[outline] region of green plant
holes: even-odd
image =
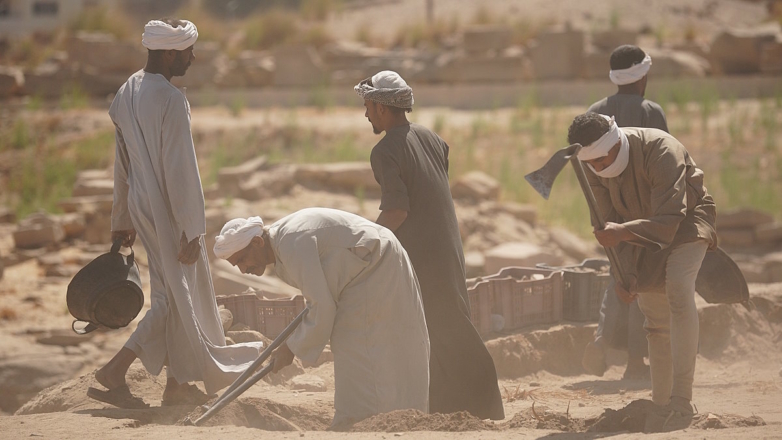
[[[77,84],[72,84],[65,87],[63,92],[60,97],[59,107],[64,110],[82,108],[87,108],[89,97],[82,87]]]
[[[618,9],[614,8],[612,8],[609,15],[609,23],[610,29],[614,30],[619,29],[620,23],[621,15]]]
[[[234,117],[239,117],[243,111],[246,106],[246,100],[245,96],[240,94],[233,97],[230,101],[229,109],[231,113]]]
[[[101,5],[86,8],[71,22],[69,27],[71,31],[76,32],[80,31],[95,32],[103,32],[111,34],[119,39],[123,39],[127,37],[131,34],[129,21],[124,19],[122,14],[113,13],[106,7]]]
[[[289,12],[276,9],[248,19],[244,27],[245,37],[245,46],[249,49],[268,49],[291,41],[295,37],[299,30],[295,15]]]

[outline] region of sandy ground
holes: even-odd
[[[566,417],[582,424],[591,422],[609,408],[618,410],[639,399],[651,398],[647,381],[622,381],[621,352],[611,352],[612,367],[602,378],[583,374],[555,374],[548,371],[577,370],[580,342],[595,326],[564,324],[551,328],[540,328],[497,336],[486,341],[499,370],[507,372],[499,380],[505,395],[506,420],[494,423],[450,418],[439,424],[427,419],[421,424],[445,431],[359,432],[343,433],[323,432],[333,414],[333,364],[329,361],[317,367],[294,370],[284,377],[258,383],[208,423],[215,426],[200,427],[180,426],[184,416],[201,414],[193,407],[159,407],[164,377],[151,378],[136,362],[128,378],[132,390],[153,406],[147,410],[122,410],[87,399],[85,389],[95,383],[90,373],[108,359],[126,339],[131,329],[100,333],[76,347],[59,347],[34,343],[43,333],[66,329],[70,321],[65,305],[66,278],[41,278],[37,263],[33,260],[7,268],[0,285],[1,303],[19,312],[15,320],[0,320],[0,358],[41,355],[40,361],[66,355],[83,363],[71,380],[54,384],[36,396],[14,415],[0,416],[0,431],[4,439],[39,437],[63,439],[78,438],[210,438],[299,438],[304,437],[374,439],[398,437],[433,438],[597,438],[605,434],[522,427],[509,428],[512,419],[532,421],[530,410],[534,402],[539,417]],[[779,349],[782,329],[782,284],[750,285],[758,307],[752,313],[739,306],[717,306],[700,303],[702,337],[695,382],[694,401],[700,416],[735,426],[722,429],[693,428],[661,434],[649,434],[649,438],[777,438],[782,419],[782,353]],[[562,365],[521,376],[512,373],[512,365],[525,355],[530,362],[546,356]],[[326,383],[326,392],[292,390],[289,379],[298,372],[320,377]],[[746,417],[759,416],[767,425],[741,428],[731,414]],[[277,429],[291,429],[268,412],[274,412],[303,429],[299,432],[281,432]],[[636,433],[614,433],[615,438],[636,438]],[[382,423],[370,424],[370,431],[384,430]],[[476,426],[485,428],[479,431],[457,432]],[[565,343],[559,343],[556,335],[566,335]],[[409,423],[414,417],[402,418]]]

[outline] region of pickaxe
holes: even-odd
[[[283,331],[260,355],[248,368],[245,372],[241,374],[227,390],[209,407],[204,404],[203,408],[208,410],[196,420],[192,420],[187,416],[184,421],[184,425],[193,425],[198,426],[213,416],[225,406],[247,390],[270,372],[273,370],[274,361],[270,362],[261,370],[255,373],[265,360],[269,358],[274,350],[282,344],[298,326],[309,311],[308,307],[299,313],[296,317]]]
[[[538,193],[542,195],[544,199],[548,200],[555,179],[568,162],[572,164],[581,188],[585,196],[591,214],[597,223],[599,229],[605,229],[605,221],[601,218],[594,195],[585,174],[582,163],[576,156],[582,147],[580,144],[573,144],[556,152],[543,167],[526,175],[525,178]],[[628,279],[621,265],[615,247],[604,247],[612,268],[617,276],[620,283],[627,289],[629,288]]]

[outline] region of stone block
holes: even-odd
[[[452,196],[456,199],[469,199],[477,201],[490,200],[498,200],[501,188],[499,182],[494,178],[480,171],[474,171],[466,174],[455,180],[451,187]]]
[[[0,206],[0,223],[16,223],[16,215],[13,211],[8,208],[4,206]]]
[[[322,189],[345,191],[353,193],[362,188],[367,193],[379,193],[380,189],[374,178],[371,166],[368,162],[343,162],[339,163],[318,164],[302,165],[296,168],[295,175],[296,182],[303,182],[314,184]]]
[[[764,263],[755,261],[739,261],[737,264],[747,283],[769,283],[770,279],[769,275],[765,270]]]
[[[13,234],[14,243],[16,248],[23,249],[29,249],[45,247],[63,240],[65,236],[63,229],[58,223],[52,223],[50,224],[40,224],[20,225]]]
[[[109,213],[94,211],[84,213],[86,228],[82,237],[90,244],[102,244],[111,243],[111,214]]]
[[[7,66],[0,66],[0,98],[7,98],[21,92],[24,84],[24,74],[20,68]]]
[[[471,278],[480,276],[484,274],[485,258],[482,252],[472,251],[470,252],[465,252],[464,256],[465,260],[466,277]]]
[[[498,245],[485,253],[485,266],[484,270],[486,274],[494,274],[499,272],[502,268],[511,266],[530,267],[535,267],[537,264],[542,263],[552,266],[558,266],[562,265],[564,261],[560,255],[533,244],[517,242],[511,242]]]
[[[266,156],[259,156],[238,166],[221,168],[218,172],[218,184],[221,190],[227,195],[239,195],[239,187],[241,183],[248,180],[250,176],[261,170],[266,168],[267,164],[267,160]]]
[[[742,228],[755,228],[760,225],[772,223],[774,221],[773,216],[769,213],[749,208],[739,208],[724,212],[720,212],[717,219],[717,228],[719,233],[722,229]]]
[[[528,60],[519,53],[514,55],[504,56],[474,56],[462,54],[453,54],[441,56],[429,69],[422,73],[419,77],[430,82],[457,83],[474,82],[481,83],[512,82],[530,79],[532,75]]]
[[[69,61],[83,66],[87,66],[104,73],[114,73],[131,74],[146,62],[146,51],[136,42],[118,41],[112,34],[93,32],[80,32],[67,39],[66,45]],[[199,44],[199,57],[201,56]]]
[[[590,257],[594,257],[594,247],[591,243],[584,240],[567,230],[559,227],[552,227],[550,230],[550,240],[568,256],[578,261],[581,261]]]
[[[759,63],[759,69],[761,73],[770,74],[778,74],[782,73],[782,42],[779,37],[777,41],[765,43],[761,47]]]
[[[490,51],[499,51],[509,46],[512,40],[512,30],[509,26],[493,25],[478,25],[465,28],[463,35],[463,47],[466,52],[471,53],[484,53]]]
[[[709,61],[696,54],[690,52],[665,49],[650,48],[646,51],[653,58],[653,71],[655,76],[666,77],[703,77],[711,72],[711,65]]]
[[[589,50],[584,53],[582,76],[587,79],[603,79],[608,80],[610,69],[610,52]]]
[[[591,35],[591,42],[594,47],[603,52],[610,54],[613,50],[622,45],[630,44],[631,45],[636,45],[638,40],[639,32],[634,30],[624,29],[613,29],[609,30],[593,32]],[[605,65],[608,69],[608,64]]]
[[[584,54],[584,33],[576,30],[565,30],[563,31],[550,31],[541,33],[530,46],[530,55],[532,62],[535,79],[571,79],[581,76]]]
[[[718,224],[718,237],[720,245],[736,247],[748,247],[755,244],[755,234],[753,228],[734,228],[728,229],[726,228],[720,229]]]
[[[75,197],[94,196],[107,195],[113,195],[114,181],[109,179],[102,179],[98,180],[79,180],[74,185],[72,196]]]
[[[57,205],[66,213],[74,213],[79,212],[83,213],[90,212],[94,212],[111,213],[113,205],[113,195],[99,195],[95,196],[75,197],[60,200]]]
[[[249,200],[258,200],[277,197],[287,194],[296,183],[295,177],[295,166],[281,166],[271,170],[261,171],[255,173],[245,181],[241,182],[239,186],[239,195],[242,199]]]
[[[775,222],[758,225],[755,229],[755,238],[758,243],[771,243],[776,242],[782,240],[782,222]]]
[[[79,211],[74,213],[67,213],[60,216],[59,221],[62,226],[66,239],[71,239],[81,237],[86,230],[86,224],[85,215]]]
[[[310,374],[303,374],[293,377],[290,381],[290,388],[294,390],[312,392],[322,392],[328,390],[325,381],[320,377]]]
[[[777,283],[782,282],[782,252],[778,252],[769,254],[764,257],[764,271],[768,278],[767,282],[772,283]]]
[[[219,313],[222,326],[225,332],[232,327],[233,323],[233,316],[230,310],[223,307],[219,309]]]
[[[305,46],[291,46],[281,48],[275,51],[274,56],[276,68],[274,74],[274,86],[305,87],[321,85],[327,82],[328,78],[328,72],[321,58],[317,52],[313,47]]]
[[[534,226],[537,221],[537,208],[533,205],[514,203],[516,202],[500,202],[498,206],[500,210],[507,212],[517,219]]]
[[[767,26],[762,26],[751,29],[731,29],[725,30],[718,34],[711,44],[710,51],[713,66],[719,73],[728,74],[737,74],[756,73],[760,71],[762,46],[767,43],[774,43],[780,31],[778,24]]]

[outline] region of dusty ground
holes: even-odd
[[[121,410],[92,401],[85,396],[86,387],[95,384],[90,373],[112,355],[126,339],[131,329],[98,334],[75,346],[46,345],[46,336],[58,335],[69,324],[64,295],[67,278],[40,278],[36,261],[32,261],[7,268],[0,286],[1,303],[19,312],[14,320],[0,320],[0,356],[54,363],[69,359],[82,365],[74,370],[73,379],[54,384],[34,397],[14,415],[0,416],[1,437],[11,439],[41,436],[51,438],[236,438],[298,438],[302,437],[375,439],[399,436],[422,438],[537,438],[549,436],[568,438],[594,438],[605,434],[582,432],[608,409],[620,410],[633,401],[650,398],[649,383],[621,380],[621,352],[611,353],[612,367],[602,378],[582,374],[577,360],[595,324],[583,325],[567,323],[551,328],[538,328],[512,334],[500,335],[486,341],[501,375],[500,385],[505,395],[506,420],[499,422],[482,422],[464,414],[426,416],[409,412],[392,413],[362,422],[349,433],[324,432],[333,414],[333,364],[329,362],[302,372],[323,378],[326,392],[293,391],[289,381],[257,384],[203,427],[182,427],[183,417],[200,415],[200,411],[192,407],[159,407],[164,377],[152,378],[136,363],[128,379],[132,390],[153,406],[147,410]],[[742,307],[699,304],[702,334],[694,391],[698,414],[689,429],[661,434],[650,434],[650,438],[775,438],[782,423],[782,354],[779,349],[782,330],[782,284],[758,285],[750,285],[757,308],[750,313]],[[634,438],[636,433],[617,433],[616,438]],[[615,419],[604,421],[616,429],[623,429]],[[761,418],[766,426],[743,426],[760,423]],[[628,411],[621,419],[630,420]]]

